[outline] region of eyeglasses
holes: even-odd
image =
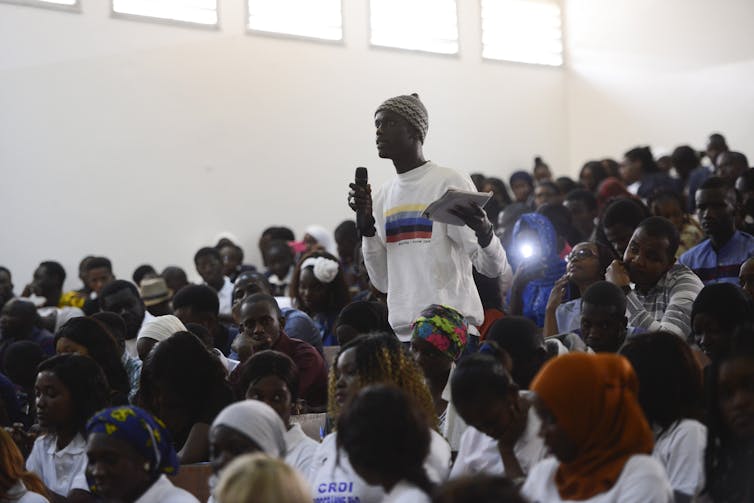
[[[580,248],[582,249],[572,251],[566,258],[568,262],[590,258],[597,258],[597,254],[589,248]]]

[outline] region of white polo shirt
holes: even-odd
[[[56,435],[46,434],[36,439],[31,452],[26,462],[26,469],[37,474],[48,488],[59,495],[66,496],[74,489],[79,489],[89,492],[89,488],[85,475],[85,471],[87,464],[86,441],[81,434],[77,434],[70,443],[58,451],[56,443],[57,439]]]

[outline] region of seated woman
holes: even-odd
[[[4,428],[0,428],[0,460],[2,460],[2,473],[0,473],[0,502],[7,503],[48,503],[46,488],[37,475],[25,469],[23,456],[10,435]]]
[[[92,492],[106,501],[116,501],[126,503],[198,503],[197,499],[188,492],[173,485],[166,475],[175,475],[179,469],[179,463],[169,432],[161,421],[142,409],[130,406],[108,408],[99,412],[89,420],[86,427],[88,465],[85,473]]]
[[[108,405],[109,390],[106,378],[102,370],[92,358],[71,354],[61,354],[39,364],[35,387],[38,423],[45,434],[36,439],[25,467],[41,477],[53,501],[65,501],[86,502],[95,500],[91,494],[86,480],[85,471],[87,464],[85,430],[86,422],[94,413]]]
[[[692,306],[691,317],[691,323],[695,342],[706,356],[705,366],[711,361],[729,351],[731,339],[737,327],[747,323],[754,323],[754,306],[750,297],[738,287],[729,283],[718,283],[705,286],[698,294]]]
[[[354,471],[368,483],[382,487],[386,493],[383,503],[429,503],[433,485],[429,479],[423,465],[424,460],[429,453],[431,438],[427,418],[406,393],[394,386],[384,385],[374,385],[361,390],[338,418],[338,446],[346,452]]]
[[[594,242],[583,242],[576,245],[566,258],[567,263],[566,273],[556,281],[549,296],[546,307],[543,333],[546,338],[558,334],[572,332],[580,328],[581,306],[580,297],[590,285],[605,278],[605,271],[615,258],[614,254],[607,246]]]
[[[216,493],[218,503],[245,503],[254,502],[277,503],[311,503],[312,499],[310,491],[304,479],[296,471],[279,459],[272,458],[260,453],[242,455],[237,458],[227,467],[219,481]]]
[[[347,305],[350,299],[348,290],[338,261],[334,256],[322,251],[314,251],[304,256],[296,266],[290,286],[290,293],[295,306],[308,314],[316,324],[320,332],[324,346],[338,345],[334,329],[335,320],[341,309]]]
[[[514,202],[524,203],[531,207],[532,203],[531,199],[534,192],[534,178],[528,173],[524,171],[517,171],[510,176],[509,183],[513,196]]]
[[[507,251],[515,271],[509,298],[509,314],[522,315],[533,320],[540,327],[544,326],[546,306],[555,283],[565,272],[565,261],[560,258],[555,229],[545,216],[534,213],[528,213],[521,216],[515,225],[513,230],[512,249]]]
[[[705,235],[699,224],[685,210],[685,203],[681,194],[673,191],[664,190],[654,195],[649,202],[649,206],[653,215],[664,217],[671,221],[678,230],[680,237],[680,242],[675,257],[678,258],[685,252],[698,244],[705,239]]]
[[[705,453],[705,468],[706,486],[699,501],[704,502],[736,502],[751,501],[754,494],[754,481],[751,468],[754,463],[754,331],[750,324],[737,331],[733,339],[729,351],[721,355],[711,366],[711,385],[707,391],[707,401],[709,405],[707,449]]]
[[[523,478],[532,466],[545,457],[546,449],[539,435],[540,421],[531,405],[529,392],[521,391],[503,366],[503,353],[494,342],[486,342],[482,349],[486,354],[474,354],[463,359],[455,369],[451,383],[453,403],[461,416],[469,425],[461,437],[460,448],[451,472],[451,478],[480,473],[495,475],[505,475],[511,479]]]
[[[102,323],[87,317],[78,317],[68,321],[59,329],[55,336],[56,353],[60,354],[69,353],[87,356],[95,360],[104,372],[112,394],[109,402],[117,405],[127,404],[130,391],[130,380],[121,360],[121,351],[115,339]]]
[[[546,444],[554,456],[542,460],[531,469],[521,492],[532,501],[553,502],[569,501],[639,503],[673,503],[673,494],[662,465],[650,455],[653,444],[652,433],[637,400],[638,382],[629,362],[624,357],[608,354],[570,353],[550,360],[542,369],[533,382],[531,389],[535,392],[534,406],[542,422],[541,433]]]
[[[142,362],[146,360],[154,346],[178,332],[187,331],[186,326],[175,315],[164,315],[152,319],[143,324],[142,328],[138,332],[136,345],[139,358]]]
[[[467,425],[458,415],[450,401],[450,378],[454,367],[467,345],[468,335],[463,315],[451,307],[433,304],[422,311],[412,326],[411,353],[423,372],[432,396],[436,415],[439,419],[439,431],[448,441],[453,452],[458,451],[460,438]]]
[[[689,501],[704,485],[704,456],[707,434],[707,428],[697,420],[701,415],[702,389],[702,374],[689,346],[679,336],[669,333],[659,332],[639,335],[630,339],[619,352],[631,362],[639,381],[639,401],[646,418],[653,430],[655,443],[652,455],[664,466],[671,485],[676,494],[676,502]]]
[[[225,369],[217,358],[211,354],[194,334],[187,332],[178,332],[155,346],[144,363],[142,371],[138,401],[140,406],[164,421],[172,436],[181,464],[190,464],[209,460],[208,434],[210,425],[220,410],[233,401],[231,389],[225,378]]]
[[[364,387],[380,383],[396,385],[414,398],[425,415],[436,425],[436,416],[433,402],[419,367],[408,354],[395,336],[391,334],[374,334],[359,337],[342,347],[330,372],[329,397],[329,416],[337,420],[344,405]],[[315,453],[309,480],[316,500],[358,499],[361,503],[379,503],[386,495],[381,487],[370,485],[355,472],[343,450],[337,447],[337,431],[326,436]],[[429,453],[423,463],[429,477],[435,484],[445,479],[449,472],[451,452],[447,443],[434,429],[430,431],[431,439]]]
[[[287,449],[284,436],[285,432],[285,426],[277,413],[269,405],[257,400],[245,400],[230,405],[221,411],[215,419],[209,433],[211,460],[213,475],[210,480],[210,489],[213,493],[219,476],[221,476],[224,469],[232,460],[243,454],[261,452],[272,457],[282,459],[286,455]],[[214,501],[211,496],[210,502]]]
[[[285,455],[286,462],[303,474],[308,474],[313,456],[318,444],[304,433],[300,424],[291,422],[291,417],[293,410],[298,408],[298,391],[299,387],[298,370],[294,362],[286,355],[276,351],[266,350],[253,355],[246,363],[241,371],[240,382],[240,389],[243,390],[247,399],[258,400],[267,404],[279,415],[286,429],[284,435],[287,448]]]

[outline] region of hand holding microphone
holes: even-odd
[[[373,216],[372,208],[371,187],[368,182],[368,173],[366,168],[362,167],[357,167],[355,173],[355,177],[354,182],[349,185],[350,189],[348,200],[349,207],[356,212],[356,224],[358,229],[362,236],[369,237],[374,236],[376,232],[375,225],[375,220]]]

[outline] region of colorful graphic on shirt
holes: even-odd
[[[387,243],[396,243],[409,240],[418,239],[424,239],[429,240],[432,236],[432,221],[422,216],[423,211],[426,209],[427,204],[415,204],[413,205],[403,205],[392,208],[386,212],[385,227]]]

